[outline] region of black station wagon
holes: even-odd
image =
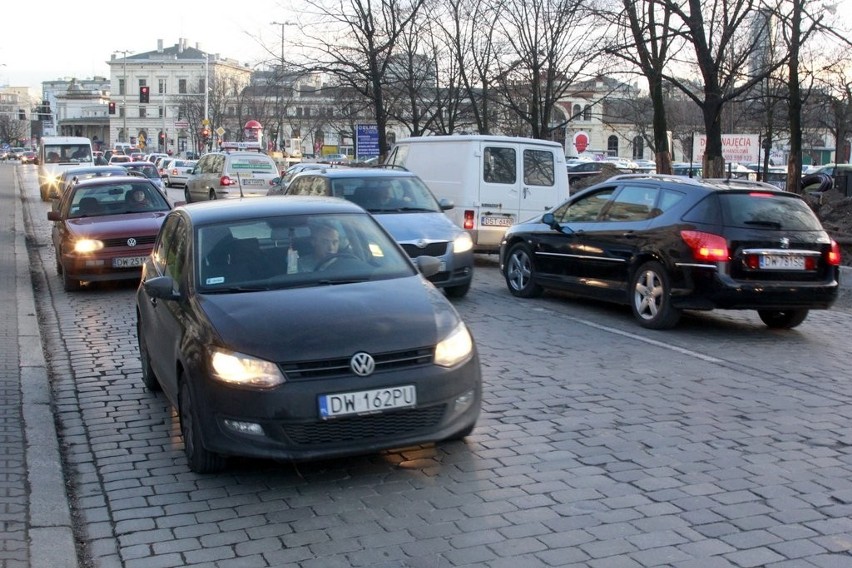
[[[771,328],[792,328],[803,322],[810,309],[829,309],[838,296],[840,249],[802,198],[767,184],[735,179],[692,179],[673,176],[636,174],[616,176],[575,195],[550,212],[509,228],[501,245],[500,262],[510,293],[524,298],[540,295],[544,289],[559,289],[585,296],[630,305],[639,324],[647,328],[664,329],[676,326],[683,310],[756,309],[762,321]]]

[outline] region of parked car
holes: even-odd
[[[439,202],[421,180],[414,173],[397,170],[347,168],[305,169],[295,175],[284,194],[289,195],[319,195],[342,198],[354,202],[373,214],[412,258],[426,255],[438,258],[440,262],[439,271],[428,279],[451,297],[462,297],[469,291],[474,271],[473,243],[469,233],[456,225],[443,213],[454,205],[446,199]]]
[[[202,156],[190,173],[185,185],[185,198],[188,203],[201,200],[211,200],[227,198],[266,196],[268,191],[279,177],[278,166],[271,157],[260,152],[246,151],[229,152],[223,151],[209,153]]]
[[[153,391],[161,388],[178,414],[189,468],[199,474],[224,468],[228,455],[301,461],[346,456],[464,437],[473,430],[480,411],[482,385],[480,364],[473,339],[453,306],[433,287],[425,284],[423,276],[437,270],[438,260],[428,257],[409,259],[376,220],[354,204],[330,198],[267,198],[197,204],[175,210],[166,218],[152,254],[146,261],[136,301],[137,332],[144,384]],[[311,239],[326,239],[330,230],[338,241],[338,251],[305,271],[295,254],[311,255]]]
[[[501,246],[500,263],[509,291],[515,296],[527,298],[539,295],[546,289],[561,289],[589,297],[628,305],[641,326],[659,330],[676,326],[683,310],[755,309],[763,322],[771,328],[793,328],[804,321],[810,309],[828,309],[838,296],[840,247],[826,232],[813,212],[800,196],[763,183],[737,179],[703,180],[657,175],[621,175],[576,194],[554,210],[510,228]]]
[[[181,186],[185,186],[190,173],[197,163],[195,160],[172,159],[164,162],[164,172],[163,176],[164,182],[167,187]]]
[[[83,281],[139,279],[143,263],[152,250],[154,241],[165,216],[173,208],[159,190],[147,179],[134,176],[91,178],[72,186],[62,197],[56,210],[48,212],[48,219],[53,222],[52,235],[57,271],[62,275],[64,288],[69,291],[79,289]],[[140,204],[131,199],[140,192],[147,198]]]

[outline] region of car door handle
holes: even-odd
[[[631,239],[636,237],[635,231],[624,231],[626,232],[622,233],[622,237],[625,238]]]

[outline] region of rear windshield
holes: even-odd
[[[806,203],[801,199],[793,195],[788,195],[757,192],[745,192],[741,193],[719,193],[719,197],[724,225],[747,228],[758,228],[763,227],[787,230],[822,230],[821,225],[817,217]]]

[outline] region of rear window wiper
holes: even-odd
[[[755,225],[781,229],[783,224],[777,221],[757,220],[746,220],[743,224],[750,225]]]

